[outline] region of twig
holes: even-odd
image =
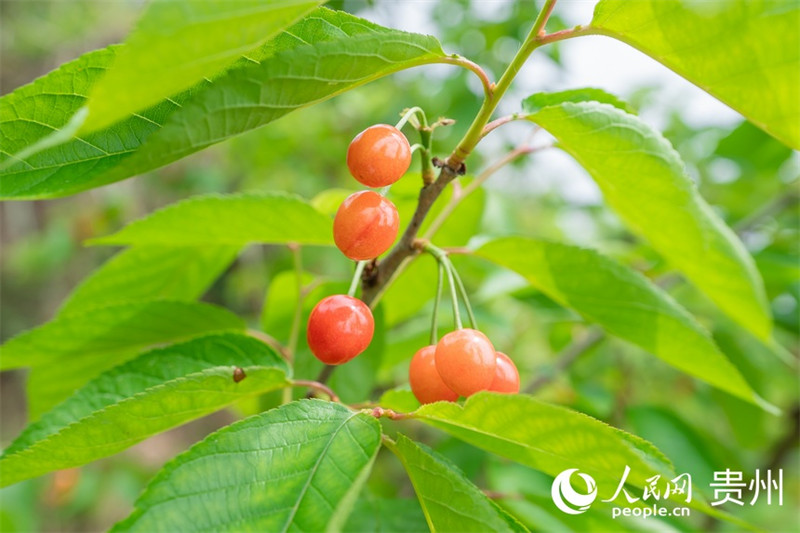
[[[779,468],[794,447],[796,447],[800,436],[800,404],[796,404],[789,412],[789,419],[792,425],[790,430],[775,446],[767,463],[766,470],[775,470]]]
[[[323,383],[317,381],[303,380],[296,380],[291,383],[293,387],[306,387],[312,390],[324,393],[334,402],[340,402],[339,397],[334,392],[334,391]],[[308,398],[313,397],[313,392],[309,392]]]
[[[476,74],[480,80],[484,90],[484,94],[486,98],[491,98],[493,94],[494,84],[491,82],[486,73],[479,65],[461,56],[455,55],[451,55],[437,60],[437,62],[442,63],[456,65],[466,68]]]
[[[303,303],[304,298],[303,289],[303,280],[302,253],[299,245],[292,243],[288,246],[292,253],[294,270],[295,270],[296,284],[297,301],[292,320],[288,345],[287,352],[289,356],[287,360],[291,363],[293,361],[297,346],[302,315]]]
[[[521,146],[511,151],[502,158],[484,170],[458,194],[454,193],[450,201],[442,210],[430,225],[422,238],[429,239],[436,233],[464,199],[475,191],[489,178],[500,169],[521,156],[535,152],[550,147],[550,145],[539,147]]]
[[[568,367],[581,355],[601,342],[606,334],[598,327],[592,327],[579,339],[571,343],[558,354],[553,365],[553,372],[546,375],[541,375],[533,381],[525,388],[525,392],[530,394],[534,393],[553,380],[558,373],[563,371]]]
[[[247,329],[246,334],[263,342],[274,349],[287,361],[291,361],[291,355],[288,353],[288,349],[284,346],[275,338],[261,331],[253,329]]]
[[[748,216],[741,220],[733,226],[736,233],[740,235],[754,227],[763,220],[776,215],[785,209],[800,203],[800,194],[796,191],[791,190],[771,200]],[[569,345],[557,355],[554,367],[556,371],[563,371],[569,366],[581,355],[603,340],[605,336],[604,332],[597,327]],[[654,283],[666,291],[684,281],[678,273],[668,273],[655,279]],[[525,390],[529,393],[533,393],[554,379],[555,373],[549,375],[541,376],[529,384]]]

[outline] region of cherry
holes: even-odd
[[[479,331],[472,329],[460,329],[447,334],[440,339],[435,350],[435,366],[444,383],[454,392],[462,396],[468,396],[482,390],[486,390],[494,379],[496,364],[496,353],[493,346],[487,337]]]
[[[343,364],[363,352],[371,342],[374,330],[374,320],[370,308],[360,300],[349,296],[340,294],[327,297],[321,300],[314,308],[309,317],[307,331],[308,344],[313,354],[322,362],[331,365]]]
[[[496,367],[494,379],[487,390],[502,393],[514,394],[519,392],[520,383],[520,379],[518,371],[513,361],[505,354],[501,352],[496,352]]]
[[[343,254],[352,260],[365,260],[377,257],[390,248],[397,236],[399,225],[399,215],[396,207],[391,201],[373,191],[360,191],[348,196],[341,205],[336,214],[333,227],[334,241]]]
[[[412,391],[417,399],[423,404],[432,403],[438,401],[454,401],[458,399],[458,395],[446,386],[436,369],[434,357],[436,346],[430,345],[422,348],[416,352],[411,361],[409,369],[409,380]]]
[[[347,165],[353,177],[362,184],[374,188],[387,186],[396,182],[409,168],[411,161],[411,150],[407,139],[399,130],[390,125],[379,124],[371,126],[360,133],[355,137],[349,146],[347,154]]]

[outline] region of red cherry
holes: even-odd
[[[409,168],[411,161],[411,150],[407,139],[399,130],[390,125],[380,124],[371,126],[360,133],[355,137],[349,146],[347,154],[347,166],[355,179],[366,186],[375,188],[387,186],[396,182]]]
[[[397,236],[399,225],[399,215],[396,207],[391,201],[373,191],[361,191],[350,195],[344,201],[339,208],[334,219],[333,231],[335,243],[345,256],[354,260],[365,260],[377,257],[390,248]]]
[[[347,362],[364,351],[372,340],[374,329],[374,320],[370,308],[360,300],[346,295],[334,295],[323,299],[315,306],[309,317],[307,331],[307,340],[312,353],[321,361],[330,365],[337,365]]]
[[[432,403],[438,401],[454,401],[458,399],[458,395],[447,387],[442,380],[436,368],[434,355],[436,346],[431,345],[422,348],[416,352],[411,361],[409,369],[409,380],[412,391],[418,400],[423,404]]]
[[[513,361],[505,354],[501,352],[496,352],[496,364],[495,377],[487,390],[502,393],[515,394],[519,392],[520,384],[520,379],[518,371]]]
[[[487,337],[479,331],[472,329],[460,329],[447,334],[440,339],[435,350],[435,362],[436,368],[444,383],[453,391],[461,396],[469,396],[479,391],[487,389],[494,379],[496,363],[496,353],[493,346]]]

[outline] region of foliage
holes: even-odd
[[[37,477],[113,456],[155,435],[224,409],[238,417],[168,461],[146,486],[136,480],[132,514],[114,517],[113,531],[259,530],[264,531],[490,531],[646,529],[640,522],[608,520],[610,506],[600,502],[572,521],[555,508],[549,495],[554,476],[573,467],[594,478],[600,498],[609,498],[628,467],[627,490],[637,494],[653,479],[697,470],[692,519],[653,518],[657,526],[694,531],[713,519],[723,528],[770,527],[777,521],[761,511],[710,507],[709,475],[716,470],[782,465],[797,435],[784,436],[780,417],[797,405],[796,379],[798,277],[794,205],[798,196],[792,149],[800,149],[800,6],[777,1],[599,0],[590,22],[566,28],[554,0],[541,1],[539,15],[516,2],[507,20],[468,33],[468,24],[440,24],[445,47],[436,37],[392,29],[312,1],[181,2],[152,0],[126,41],[87,53],[0,98],[0,197],[8,201],[58,198],[144,175],[100,190],[146,183],[167,187],[170,168],[211,186],[170,192],[180,200],[142,214],[126,206],[89,221],[80,237],[99,255],[105,245],[126,245],[76,286],[50,321],[9,338],[0,349],[0,370],[27,369],[28,423],[0,455],[0,485],[9,502]],[[344,166],[342,138],[417,104],[402,121],[416,137],[418,167],[385,193],[398,207],[402,237],[375,265],[359,264],[351,285],[374,310],[376,333],[367,351],[335,371],[316,362],[304,340],[308,313],[322,297],[345,292],[347,264],[333,247],[332,214],[353,187],[335,179]],[[599,35],[613,38],[646,54],[740,113],[747,120],[731,132],[716,127],[698,131],[673,114],[662,134],[631,101],[594,87],[538,92],[514,102],[511,83],[531,54],[546,53],[556,65],[565,42]],[[436,264],[419,253],[428,251],[463,275],[482,328],[518,361],[525,391],[515,396],[481,392],[459,403],[420,404],[406,388],[408,361],[417,349],[452,328],[439,311]],[[549,194],[533,208],[522,186],[482,187],[494,173],[528,174],[521,162],[555,146],[573,158],[600,189],[603,205],[577,207]],[[476,52],[477,63],[445,51],[478,35],[490,46],[514,41],[514,52],[501,60]],[[558,226],[566,212],[588,216],[597,239],[576,239]],[[446,64],[450,77],[431,82],[418,70],[378,82],[408,68]],[[433,17],[470,16],[468,4],[447,1],[434,8]],[[487,155],[483,138],[507,131],[508,152]],[[470,307],[452,281],[455,326]],[[23,527],[5,504],[0,506],[0,530]],[[552,143],[517,138],[532,123],[552,138]],[[205,155],[236,178],[213,177]],[[726,181],[724,165],[735,165],[742,176]]]

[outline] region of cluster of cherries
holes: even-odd
[[[496,351],[488,338],[478,330],[466,328],[447,333],[438,342],[418,350],[410,363],[409,378],[412,391],[421,403],[457,400],[460,395],[466,397],[483,390],[505,393],[519,392],[519,374],[513,362],[506,354]],[[374,320],[370,307],[350,295],[339,294],[322,299],[313,309],[308,320],[307,339],[312,353],[322,362],[331,365],[343,364],[360,354],[370,345],[374,331]],[[342,203],[335,216],[333,228],[335,243],[345,256],[358,262],[374,259],[389,249],[397,238],[399,217],[396,205],[373,189],[350,194]],[[369,127],[354,138],[347,151],[347,165],[354,179],[371,188],[388,187],[402,177],[410,166],[412,150],[405,136],[396,127],[380,124]]]
[[[307,340],[312,353],[321,361],[330,365],[343,364],[363,352],[371,342],[374,331],[374,320],[370,308],[360,300],[347,295],[340,294],[325,298],[318,303],[310,314],[307,331]],[[340,206],[335,216],[333,228],[334,240],[341,252],[349,258],[358,261],[374,259],[389,249],[396,239],[399,227],[399,216],[396,206],[381,194],[371,189],[350,194]],[[372,188],[389,187],[403,176],[410,166],[412,154],[408,140],[398,129],[390,125],[378,124],[370,127],[358,134],[350,144],[347,154],[347,165],[353,177],[362,184]]]
[[[465,328],[453,331],[443,336],[436,345],[430,345],[418,350],[412,359],[409,370],[409,380],[412,391],[418,400],[423,404],[439,401],[454,401],[460,396],[468,397],[483,390],[511,394],[519,392],[520,380],[518,370],[513,362],[506,354],[496,351],[488,338],[478,330]]]

